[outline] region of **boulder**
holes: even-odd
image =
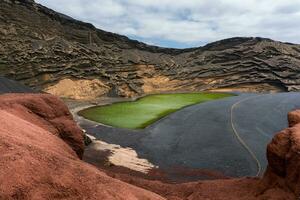
[[[288,115],[289,123],[290,127],[278,133],[272,140],[267,149],[268,167],[266,171],[262,180],[263,186],[264,189],[274,187],[278,187],[282,188],[287,191],[291,191],[295,196],[300,197],[300,110],[290,112]]]

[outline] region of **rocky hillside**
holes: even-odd
[[[209,44],[204,47],[180,50],[151,46],[131,40],[126,37],[96,29],[93,25],[81,22],[37,4],[30,0],[1,0],[0,5],[0,74],[19,81],[36,89],[43,89],[54,94],[76,98],[92,98],[103,95],[117,95],[130,96],[163,91],[195,91],[217,89],[236,89],[262,91],[296,91],[300,89],[300,45],[288,44],[262,38],[232,38]],[[70,93],[66,94],[63,88],[68,85]]]

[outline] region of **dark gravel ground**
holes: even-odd
[[[165,171],[174,167],[183,167],[195,169],[207,169],[219,171],[229,176],[254,176],[257,172],[257,164],[253,158],[245,148],[238,140],[232,129],[231,118],[231,111],[232,113],[232,121],[239,135],[255,155],[258,160],[263,172],[267,164],[266,157],[266,147],[275,133],[286,127],[287,127],[287,113],[292,110],[300,107],[300,93],[278,93],[276,94],[242,94],[239,96],[204,103],[188,107],[174,113],[160,120],[143,130],[131,130],[108,127],[89,122],[83,119],[78,119],[81,126],[90,134],[101,140],[110,143],[118,144],[124,147],[130,147],[136,150],[141,158],[145,158]],[[232,111],[232,105],[238,103]]]
[[[15,81],[8,79],[4,77],[0,77],[0,94],[9,93],[35,93],[36,91]]]

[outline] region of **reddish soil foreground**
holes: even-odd
[[[268,155],[269,165],[263,179],[253,178],[228,179],[204,181],[180,184],[170,184],[152,180],[148,180],[124,174],[111,174],[112,177],[107,176],[104,172],[80,160],[83,152],[83,135],[72,119],[71,115],[64,104],[54,96],[43,94],[12,95],[0,95],[0,199],[105,199],[124,199],[128,200],[141,199],[169,199],[173,200],[182,199],[193,200],[216,199],[250,200],[259,199],[263,200],[268,199],[295,199],[300,198],[300,111],[294,111],[289,114],[290,127],[276,135],[268,147]]]
[[[126,200],[131,199],[164,199],[158,195],[109,177],[94,167],[81,161],[79,158],[82,154],[83,150],[83,134],[73,121],[71,115],[66,107],[61,101],[54,97],[49,95],[1,95],[0,101],[0,199],[18,199],[22,200],[57,199],[122,199]]]

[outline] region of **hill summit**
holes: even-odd
[[[179,91],[228,90],[259,91],[298,91],[300,87],[299,75],[300,65],[300,45],[279,42],[263,38],[245,38],[237,37],[214,42],[198,48],[180,49],[163,48],[149,45],[133,40],[128,39],[127,37],[97,29],[93,25],[79,21],[38,4],[31,0],[6,0],[0,2],[0,74],[12,79],[18,80],[27,85],[37,89],[42,89],[61,96],[72,96],[76,98],[95,97],[103,95],[135,96],[147,93]],[[65,94],[62,88],[67,81],[75,94]],[[89,95],[91,90],[98,91],[91,96]]]

